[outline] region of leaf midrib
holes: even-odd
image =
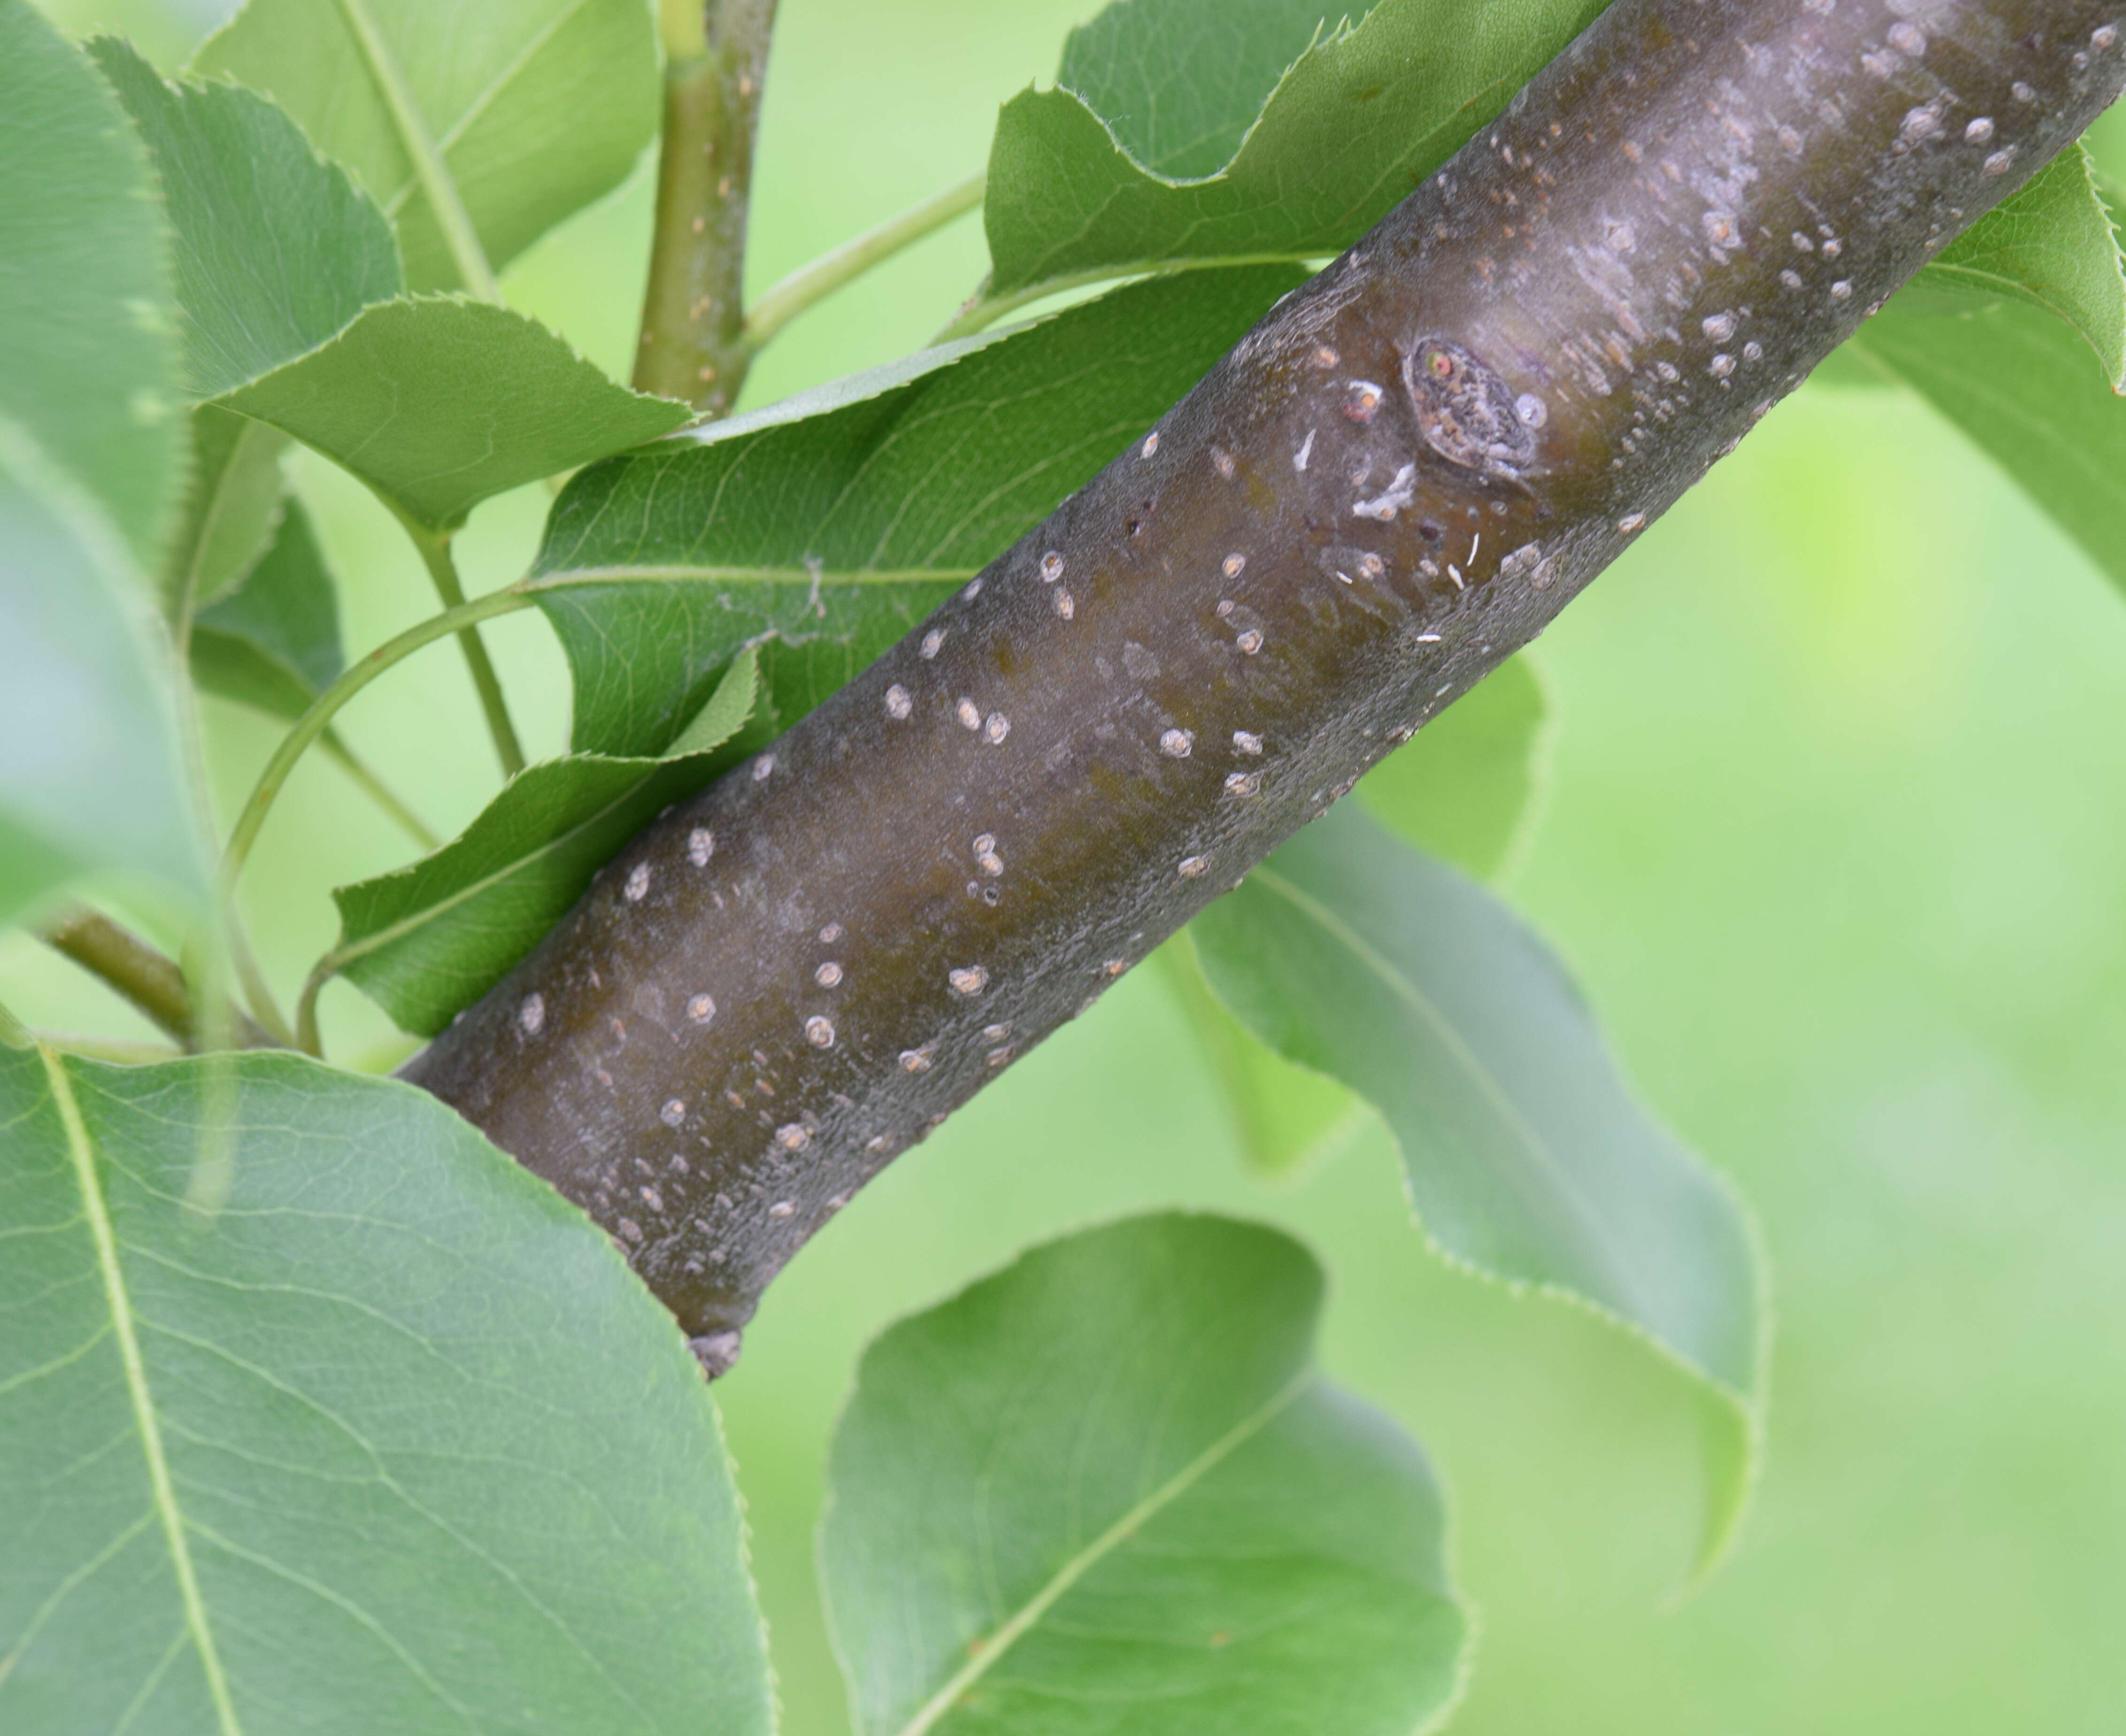
[[[1249,880],[1281,897],[1320,927],[1424,1019],[1533,1160],[1552,1177],[1558,1191],[1603,1252],[1608,1269],[1640,1320],[1651,1329],[1662,1314],[1637,1292],[1631,1262],[1614,1243],[1607,1225],[1549,1144],[1526,1120],[1503,1087],[1429,995],[1333,911],[1275,870],[1259,866]]]
[[[97,1172],[95,1149],[60,1055],[41,1043],[38,1050],[64,1132],[69,1154],[89,1225],[99,1273],[119,1350],[127,1393],[146,1460],[153,1506],[163,1528],[187,1630],[198,1653],[221,1736],[243,1736],[196,1576],[163,1441],[159,1418],[149,1385],[108,1208]]]
[[[1266,1403],[1241,1420],[1162,1484],[1130,1508],[1083,1549],[1065,1560],[1048,1581],[990,1636],[982,1649],[938,1690],[897,1732],[895,1736],[927,1736],[962,1696],[1079,1581],[1155,1517],[1190,1489],[1227,1456],[1259,1433],[1311,1385],[1314,1374],[1310,1367],[1299,1374]]]

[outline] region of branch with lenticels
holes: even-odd
[[[1365,769],[1518,649],[1932,254],[2077,136],[2126,78],[2114,0],[1619,0],[1504,113],[1344,256],[1281,304],[1154,427],[905,640],[757,757],[640,833],[535,952],[405,1070],[604,1224],[718,1371],[772,1275],[875,1173],[1339,797]]]

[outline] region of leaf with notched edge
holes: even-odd
[[[786,727],[840,686],[1113,457],[1180,397],[1300,276],[1275,267],[1236,270],[1135,285],[985,342],[905,362],[772,411],[691,433],[587,469],[556,501],[534,570],[541,602],[569,656],[575,684],[574,748],[635,756],[659,751],[738,646],[763,639],[764,693],[777,727]]]
[[[89,50],[125,105],[153,157],[175,236],[177,295],[183,318],[187,386],[198,398],[215,399],[313,349],[346,327],[366,304],[390,299],[404,287],[397,248],[385,216],[339,166],[322,159],[294,121],[271,102],[239,87],[167,82],[124,42],[104,36]]]
[[[228,75],[279,102],[328,158],[346,164],[396,225],[409,285],[417,290],[465,288],[434,216],[418,163],[432,149],[432,170],[454,189],[496,271],[555,224],[620,184],[655,130],[658,111],[657,55],[650,10],[639,0],[482,0],[479,5],[437,4],[432,0],[253,0],[200,47],[191,65],[196,73]]]
[[[2115,391],[2126,383],[2126,278],[2111,218],[2096,185],[2088,150],[2076,143],[2042,169],[2022,188],[1944,248],[1890,304],[1906,316],[1968,312],[1973,305],[2010,298],[2045,309],[2083,339],[2102,370],[2104,381]]]
[[[1047,1736],[1206,1736],[1334,1729],[1341,1736],[1404,1736],[1434,1728],[1453,1698],[1470,1625],[1447,1576],[1443,1498],[1420,1451],[1388,1419],[1323,1380],[1310,1365],[1322,1275],[1304,1250],[1281,1233],[1227,1219],[1175,1215],[1134,1219],[1048,1243],[942,1304],[893,1326],[868,1350],[835,1436],[819,1546],[823,1589],[859,1736],[962,1736],[1037,1729]]]
[[[409,1032],[432,1036],[495,983],[565,913],[618,848],[662,808],[696,791],[729,762],[728,743],[752,711],[756,678],[753,655],[744,652],[731,664],[713,696],[670,748],[659,757],[574,755],[531,766],[510,781],[459,837],[405,869],[333,890],[343,926],[340,940],[319,966],[344,974]]]
[[[1353,26],[1333,7],[1300,8],[1282,0],[1125,0],[1073,35],[1057,89],[1021,93],[1003,107],[992,147],[984,218],[994,263],[987,294],[1020,300],[1070,282],[1178,265],[1315,257],[1342,251],[1381,219],[1601,12],[1605,0],[1387,0]],[[1168,46],[1213,31],[1245,36],[1246,45],[1207,65]],[[1205,167],[1213,140],[1238,139],[1231,159]],[[1167,106],[1187,118],[1169,144],[1163,126]],[[1270,89],[1261,82],[1264,68],[1289,65]]]
[[[419,297],[372,305],[328,342],[225,395],[220,403],[286,431],[347,469],[412,522],[431,533],[455,530],[481,499],[669,433],[692,416],[687,405],[634,393],[614,382],[547,328],[512,310],[453,297]]]
[[[1734,1531],[1755,1475],[1764,1366],[1765,1312],[1757,1250],[1744,1209],[1732,1191],[1638,1106],[1576,989],[1542,945],[1481,889],[1398,842],[1348,803],[1300,833],[1190,927],[1212,987],[1250,1029],[1281,1054],[1344,1080],[1375,1102],[1402,1146],[1410,1196],[1429,1237],[1450,1256],[1495,1277],[1575,1297],[1644,1337],[1703,1384],[1712,1420],[1708,1498],[1698,1568],[1709,1569]]]
[[[440,1104],[411,1087],[339,1073],[289,1053],[219,1055],[136,1068],[0,1048],[0,1729],[55,1736],[130,1729],[158,1736],[498,1730],[768,1733],[772,1699],[737,1505],[713,1403],[678,1333],[593,1225]]]

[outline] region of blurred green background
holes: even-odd
[[[1456,1498],[1457,1567],[1483,1617],[1474,1682],[1453,1728],[1464,1733],[2117,1732],[2126,1719],[2126,603],[2017,492],[1916,402],[1893,392],[1806,388],[1569,611],[1538,649],[1562,713],[1543,815],[1508,893],[1573,964],[1649,1100],[1755,1201],[1773,1257],[1778,1323],[1769,1458],[1755,1512],[1728,1566],[1692,1602],[1663,1608],[1689,1554],[1698,1501],[1694,1413],[1683,1383],[1586,1316],[1447,1272],[1410,1223],[1387,1138],[1377,1128],[1296,1186],[1250,1182],[1211,1082],[1152,973],[1139,973],[886,1174],[771,1291],[737,1375],[717,1389],[741,1474],[791,1736],[845,1729],[842,1695],[813,1594],[811,1541],[826,1437],[860,1346],[886,1321],[1066,1227],[1165,1202],[1209,1205],[1292,1226],[1331,1269],[1327,1366],[1400,1417],[1434,1454]],[[980,163],[997,103],[1052,68],[1079,0],[783,0],[763,129],[751,276],[758,286]],[[253,932],[285,993],[333,936],[327,886],[402,862],[408,847],[330,766],[313,755],[281,804],[248,878]],[[795,324],[754,375],[754,403],[919,346],[980,275],[979,223],[964,219]],[[438,649],[357,704],[345,734],[432,824],[455,830],[493,790],[494,764],[461,664]],[[647,236],[648,173],[538,245],[508,276],[510,295],[615,370],[628,357]],[[380,508],[321,462],[293,465],[342,578],[351,653],[433,608],[420,567]],[[566,734],[565,672],[536,616],[487,629],[532,751],[558,752]],[[0,941],[8,1002],[39,1023],[148,1034],[92,987],[12,936]],[[174,64],[219,8],[173,0],[71,0],[51,8],[70,28],[111,24]],[[481,509],[463,541],[470,589],[513,578],[533,548],[546,496],[531,489]],[[239,800],[274,734],[259,719],[214,704],[209,719],[224,814]],[[335,985],[323,1014],[334,1054],[387,1065],[408,1047],[353,991]],[[2114,179],[2126,181],[2126,114],[2101,125]]]

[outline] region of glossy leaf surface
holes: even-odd
[[[1752,1473],[1764,1326],[1756,1251],[1744,1211],[1731,1189],[1641,1109],[1558,961],[1486,892],[1391,837],[1348,804],[1301,833],[1191,927],[1207,977],[1221,999],[1263,1041],[1295,1060],[1343,1079],[1377,1106],[1402,1146],[1411,1199],[1428,1234],[1449,1257],[1500,1279],[1573,1297],[1642,1334],[1708,1385],[1725,1422],[1714,1455],[1704,1554],[1715,1556],[1739,1515]]]
[[[1278,1232],[1226,1219],[1172,1215],[1132,1219],[1042,1247],[947,1302],[891,1328],[867,1353],[833,1446],[820,1553],[826,1597],[860,1736],[1015,1731],[1132,1736],[1319,1732],[1325,1715],[1347,1736],[1403,1736],[1430,1727],[1453,1696],[1467,1625],[1446,1574],[1442,1498],[1420,1453],[1387,1419],[1322,1380],[1309,1365],[1322,1276],[1306,1252]]]
[[[188,389],[201,398],[215,398],[315,347],[347,325],[366,304],[390,299],[403,287],[397,248],[384,215],[338,165],[323,161],[288,116],[253,92],[224,84],[169,83],[122,41],[102,37],[91,49],[150,149],[172,225]]]
[[[1295,7],[1283,0],[1129,0],[1081,32],[1065,54],[1065,73],[1094,83],[1089,99],[1069,88],[1025,92],[1004,105],[992,147],[985,218],[993,262],[990,295],[1025,295],[1045,285],[1188,262],[1314,257],[1341,251],[1387,212],[1602,11],[1602,0],[1385,0],[1354,26],[1332,9]],[[1174,45],[1213,32],[1244,37],[1214,73],[1207,56],[1172,52]],[[1212,143],[1243,134],[1231,160],[1205,168]],[[1290,68],[1264,97],[1259,71],[1280,58]],[[1171,146],[1159,127],[1169,106],[1185,117]],[[1134,153],[1141,149],[1171,165],[1162,172]]]
[[[980,346],[906,362],[796,402],[598,466],[574,479],[555,505],[534,572],[544,583],[565,583],[541,599],[570,659],[577,697],[573,743],[579,750],[635,755],[659,752],[739,644],[774,638],[763,658],[764,697],[783,727],[839,686],[1100,468],[1183,394],[1298,277],[1286,269],[1251,269],[1137,285]]]
[[[664,757],[573,756],[532,765],[510,781],[460,837],[406,869],[334,890],[343,930],[329,961],[410,1032],[432,1035],[500,978],[566,911],[621,845],[662,808],[700,788],[726,761],[716,750],[739,730],[752,709],[756,681],[754,660],[749,652],[735,660],[706,704]]]
[[[0,1268],[0,1473],[12,1497],[0,1506],[1,1728],[50,1735],[130,1729],[168,1736],[272,1730],[767,1731],[769,1691],[734,1496],[711,1403],[680,1336],[591,1224],[435,1102],[408,1087],[336,1073],[286,1053],[124,1068],[0,1049],[0,1219],[9,1240]]]
[[[200,49],[192,66],[202,74],[226,74],[278,101],[330,159],[346,164],[394,222],[413,289],[469,288],[436,216],[428,185],[442,184],[465,214],[490,266],[497,271],[550,226],[619,184],[654,132],[658,112],[656,54],[650,9],[636,0],[484,0],[478,6],[437,4],[431,0],[253,0]]]
[[[229,408],[274,425],[340,464],[417,525],[432,531],[455,528],[481,499],[667,433],[691,417],[687,406],[635,394],[617,384],[544,327],[511,310],[452,297],[419,297],[372,306],[330,342],[220,399]]]

